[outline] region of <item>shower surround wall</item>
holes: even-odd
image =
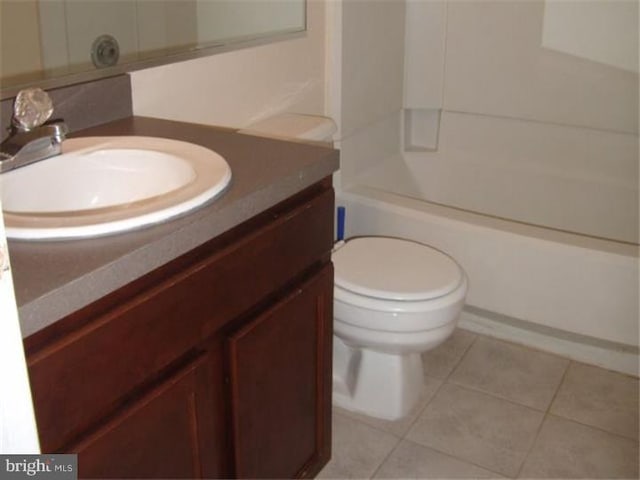
[[[469,273],[471,286],[463,322],[467,326],[638,375],[638,85],[637,64],[615,66],[589,59],[590,51],[566,53],[559,26],[548,27],[557,18],[544,0],[519,2],[413,1],[360,2],[347,0],[335,9],[332,24],[339,30],[332,52],[339,66],[334,73],[334,113],[340,124],[342,202],[348,205],[348,235],[376,234],[405,236],[429,243],[455,256]],[[629,52],[637,57],[637,40]],[[466,214],[458,208],[487,215]],[[637,22],[630,36],[637,38]],[[565,38],[575,34],[567,28]],[[398,68],[406,74],[399,79]]]

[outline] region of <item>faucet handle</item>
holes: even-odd
[[[53,112],[53,103],[49,95],[43,90],[39,88],[28,88],[20,91],[16,97],[14,104],[14,111],[12,121],[13,125],[20,131],[28,131],[43,124],[49,119]]]

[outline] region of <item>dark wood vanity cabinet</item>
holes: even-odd
[[[331,420],[331,363],[333,272],[330,258],[333,230],[333,191],[327,179],[62,320],[27,338],[25,344],[42,452],[77,453],[81,478],[289,478],[314,476],[330,458]]]
[[[330,266],[326,266],[320,273],[295,289],[284,299],[246,325],[228,339],[229,378],[232,404],[232,424],[235,474],[240,478],[285,478],[304,477],[315,472],[314,468],[328,460],[328,450],[330,407],[330,402],[318,399],[331,399],[331,311],[333,272]]]
[[[126,406],[120,413],[86,436],[68,450],[78,454],[80,476],[84,478],[202,478],[205,473],[212,475],[225,473],[218,468],[221,462],[219,451],[210,447],[218,441],[215,430],[216,423],[215,412],[220,410],[217,404],[223,398],[217,398],[212,383],[214,372],[208,362],[208,357],[204,354]]]

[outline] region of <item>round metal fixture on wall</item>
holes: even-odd
[[[91,58],[95,67],[102,68],[113,66],[117,64],[119,57],[119,45],[116,39],[112,35],[105,34],[96,38],[93,43],[91,49]]]

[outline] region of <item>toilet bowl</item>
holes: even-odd
[[[333,403],[343,408],[390,420],[400,418],[408,414],[418,401],[423,387],[422,353],[439,345],[453,332],[468,289],[466,275],[458,264],[447,255],[433,248],[411,241],[382,237],[361,237],[350,240],[334,250],[332,258],[335,270],[334,315]],[[330,143],[337,130],[335,123],[330,118],[290,113],[283,113],[258,121],[239,132],[247,134]]]
[[[423,385],[423,367],[421,354],[443,343],[454,330],[467,293],[467,278],[461,267],[449,256],[431,247],[407,240],[383,237],[361,237],[350,240],[334,252],[332,259],[335,270],[334,305],[334,404],[345,409],[389,420],[397,419],[407,415],[419,400]]]

